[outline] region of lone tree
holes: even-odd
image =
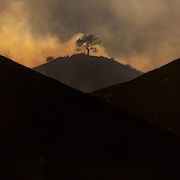
[[[86,50],[87,51],[87,55],[91,54],[90,53],[90,51],[97,52],[98,50],[96,46],[97,45],[101,43],[101,40],[93,34],[85,35],[87,34],[83,35],[80,39],[79,38],[76,42],[77,51],[82,51]]]

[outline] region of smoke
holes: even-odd
[[[0,5],[1,14],[0,23],[0,34],[1,42],[0,51],[8,51],[13,58],[26,65],[31,67],[43,63],[47,56],[52,56],[69,55],[75,53],[75,40],[83,33],[93,33],[101,39],[103,47],[100,48],[100,55],[109,56],[119,60],[120,62],[127,63],[138,69],[145,71],[152,69],[169,62],[179,56],[180,40],[179,41],[180,14],[179,9],[180,1],[176,0],[171,1],[167,0],[153,0],[149,1],[139,0],[131,0],[127,1],[121,0],[60,0],[19,0],[9,1],[1,0]],[[23,58],[27,62],[22,62]]]

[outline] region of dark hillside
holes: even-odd
[[[180,148],[179,140],[172,134],[147,123],[141,119],[120,109],[114,107],[90,96],[68,87],[54,80],[22,66],[12,61],[0,56],[0,140],[0,166],[1,168],[0,179],[7,180],[36,180],[83,179],[115,179],[136,179],[140,180],[149,179],[177,180],[180,178],[179,167],[180,158],[179,154]]]
[[[33,69],[43,74],[56,79],[57,80],[66,84],[76,89],[80,90],[84,92],[90,92],[113,85],[119,83],[125,82],[133,79],[142,74],[142,73],[130,67],[131,66],[124,65],[112,59],[108,59],[103,57],[89,56],[82,54],[77,54],[70,57],[61,57],[51,61],[51,62],[42,65],[35,68]]]
[[[145,74],[141,76],[136,79],[129,82],[113,86],[97,91],[92,94],[103,99],[117,106],[132,112],[154,124],[164,128],[170,130],[179,135],[180,135],[180,105],[179,107],[180,99],[180,58],[166,65]]]

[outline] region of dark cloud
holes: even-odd
[[[107,0],[92,1],[84,0],[85,1],[79,0],[62,0],[56,1],[58,0],[46,1],[41,0],[37,1],[28,1],[28,7],[29,12],[32,12],[29,20],[31,22],[34,32],[40,34],[38,35],[51,34],[57,36],[62,40],[67,40],[72,37],[75,33],[84,32],[91,32],[91,33],[107,22],[112,20],[113,16],[113,12],[109,7],[109,1]]]
[[[180,1],[176,0],[171,1],[167,0],[153,0],[149,1],[139,0],[130,0],[128,1],[120,0],[47,0],[24,0],[26,5],[25,10],[28,14],[28,20],[32,34],[36,37],[43,38],[47,36],[53,36],[58,37],[61,42],[64,42],[68,40],[74,35],[79,32],[86,33],[94,33],[102,39],[103,45],[111,57],[119,57],[130,60],[130,63],[139,57],[145,57],[149,59],[149,63],[156,64],[158,59],[169,59],[174,58],[179,55],[180,42],[179,41],[180,13],[179,9]],[[5,4],[6,0],[1,0],[1,4]]]

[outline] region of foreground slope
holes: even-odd
[[[90,92],[116,84],[128,81],[141,75],[142,73],[134,69],[129,66],[121,64],[111,59],[108,59],[103,57],[89,56],[82,54],[77,54],[70,57],[61,57],[33,69],[35,70],[66,84],[72,87],[87,93],[88,92]]]
[[[179,106],[180,100],[180,58],[166,65],[145,74],[136,79],[129,82],[117,85],[104,89],[98,91],[93,93],[93,95],[101,98],[113,104],[136,114],[142,117],[150,122],[174,132],[180,136],[180,104]]]
[[[93,98],[80,92],[66,86],[54,80],[22,66],[0,56],[0,128],[0,172],[0,179],[7,180],[30,180],[35,179],[39,180],[78,179],[134,179],[169,179],[174,180],[180,178],[179,167],[180,157],[179,155],[180,147],[178,139],[170,133],[166,132],[147,123],[135,116]]]

